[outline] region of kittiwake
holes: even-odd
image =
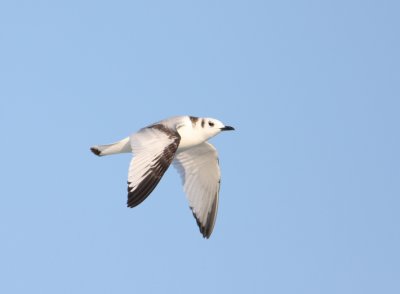
[[[230,126],[225,126],[221,121],[211,118],[202,118],[191,116],[176,116],[153,124],[141,129],[136,133],[115,143],[107,145],[97,145],[90,148],[95,155],[102,156],[123,153],[134,153],[130,165],[128,175],[128,207],[135,207],[145,200],[155,188],[172,162],[181,177],[185,193],[194,216],[204,238],[209,238],[214,228],[217,213],[220,184],[220,173],[217,149],[206,141],[223,131],[235,130]]]

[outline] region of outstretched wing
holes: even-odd
[[[206,142],[177,154],[173,163],[180,174],[183,182],[185,192],[189,202],[190,207],[196,220],[201,232],[205,238],[209,238],[213,230],[216,218],[218,206],[218,199],[220,184],[220,171],[218,163],[218,157],[216,149],[210,144]]]
[[[137,133],[131,136],[130,140],[133,154],[134,156],[131,161],[129,169],[128,180],[128,199],[127,203],[128,207],[135,207],[145,200],[158,184],[161,178],[172,162],[180,141],[180,135],[174,130],[168,128],[161,124],[156,124],[141,130]]]

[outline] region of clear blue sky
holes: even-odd
[[[0,5],[0,126],[1,137],[0,293],[21,293],[202,293],[347,294],[400,293],[400,22],[398,1],[68,1],[2,1]],[[170,168],[150,198],[134,210],[126,208],[126,183],[130,154],[99,158],[88,152],[91,145],[116,141],[151,123],[170,116],[182,114],[215,117],[236,128],[236,132],[225,133],[211,140],[219,151],[222,174],[219,213],[214,233],[208,241],[202,238],[189,209],[176,171]]]

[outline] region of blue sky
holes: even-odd
[[[3,138],[1,150],[0,261],[0,293],[342,293],[400,293],[400,199],[399,113],[400,107],[400,38],[399,3],[395,1],[10,1],[0,3],[0,130]],[[236,128],[236,132],[223,133],[211,141],[219,149],[222,174],[219,213],[214,233],[208,241],[202,238],[189,209],[176,170],[170,169],[150,197],[136,209],[126,209],[126,181],[130,154],[99,158],[88,152],[91,145],[116,141],[151,123],[170,116],[182,114],[215,117]]]

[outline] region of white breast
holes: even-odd
[[[204,132],[202,132],[202,130],[197,128],[193,128],[191,124],[185,124],[185,125],[179,128],[178,131],[181,137],[180,143],[178,149],[178,151],[184,150],[205,142],[207,138],[204,136]]]

